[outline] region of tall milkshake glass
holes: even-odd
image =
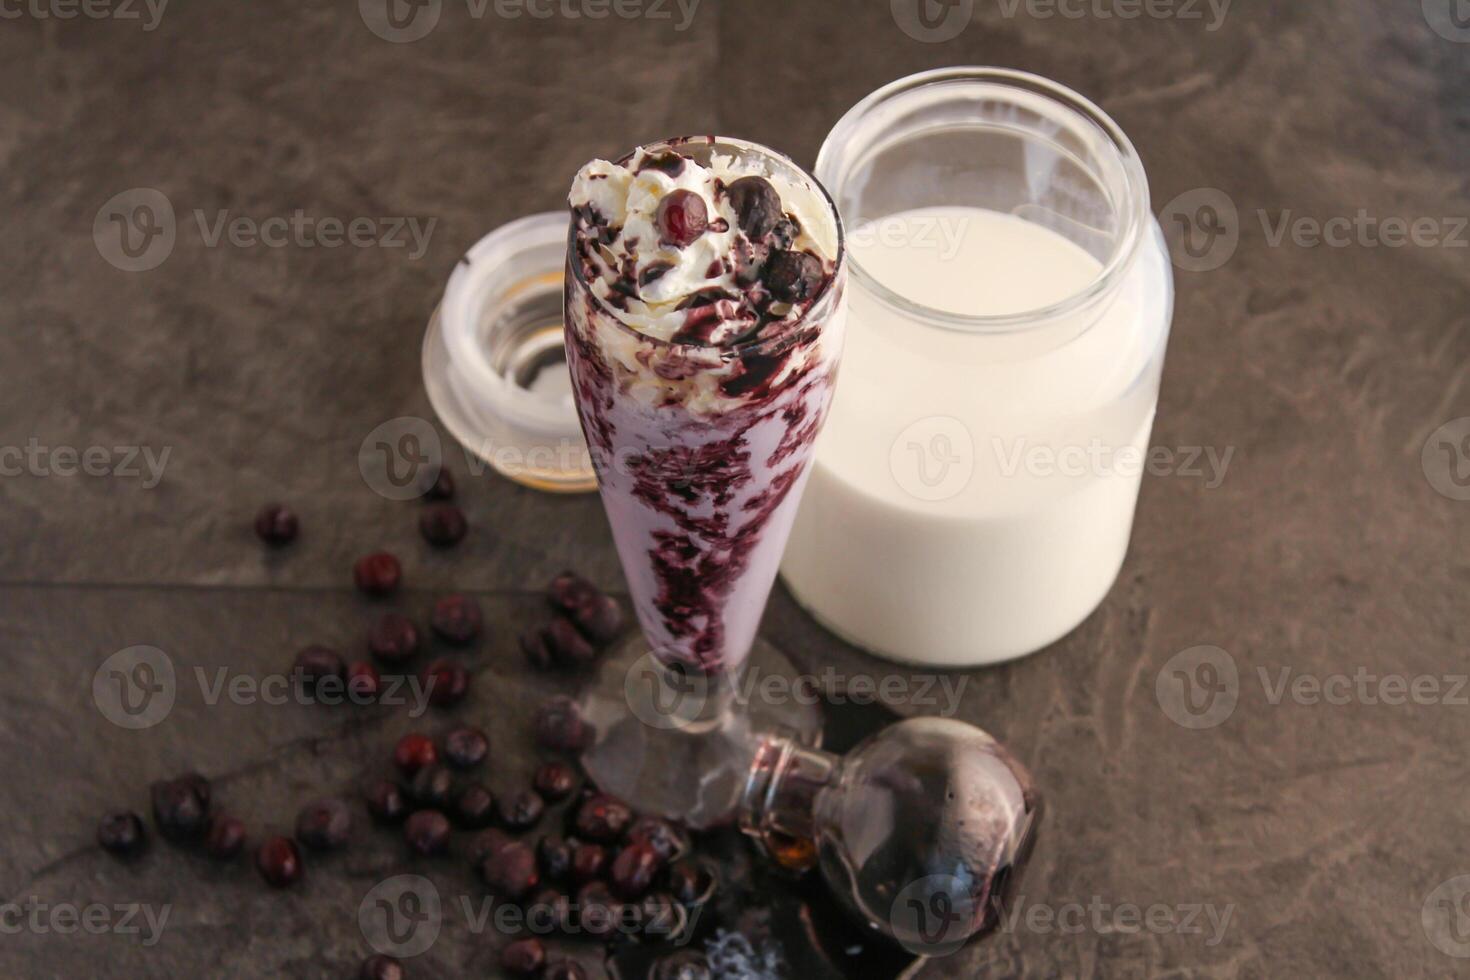
[[[757,144],[727,138],[691,137],[644,146],[619,162],[588,165],[574,187],[566,282],[566,345],[575,398],[642,635],[611,655],[582,699],[583,714],[597,735],[582,761],[599,786],[643,808],[705,827],[732,818],[748,767],[750,731],[782,729],[810,743],[821,725],[815,705],[788,686],[780,697],[747,697],[749,674],[795,676],[789,662],[756,635],[806,480],[813,444],[829,406],[844,334],[845,260],[838,214],[819,184],[787,158]]]

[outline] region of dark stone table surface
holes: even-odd
[[[407,44],[377,37],[353,0],[210,2],[19,0],[0,4],[0,289],[5,324],[0,334],[0,628],[6,674],[0,705],[0,899],[104,909],[100,936],[3,916],[0,975],[20,977],[348,977],[366,951],[355,913],[365,889],[405,865],[397,843],[374,835],[287,894],[269,893],[248,868],[218,869],[160,847],[135,866],[118,865],[91,845],[97,815],[116,804],[144,810],[149,780],[196,766],[252,828],[284,828],[307,795],[352,784],[412,722],[400,711],[207,702],[194,672],[261,677],[282,670],[306,639],[356,646],[369,608],[348,582],[354,556],[384,546],[405,557],[410,612],[453,586],[478,595],[491,621],[466,707],[496,738],[495,789],[523,781],[534,758],[521,733],[534,699],[567,684],[525,669],[514,636],[542,615],[539,587],[565,565],[623,589],[596,497],[547,497],[453,460],[474,530],[455,554],[432,553],[416,536],[413,505],[382,500],[363,484],[356,451],[370,429],[400,415],[433,419],[419,375],[419,346],[429,314],[458,255],[485,231],[520,214],[557,207],[578,164],[665,134],[714,130],[774,144],[808,164],[839,114],[875,86],[925,67],[972,63],[1023,67],[1079,88],[1116,116],[1142,152],[1171,242],[1223,229],[1206,271],[1178,270],[1178,304],[1153,442],[1234,452],[1220,482],[1187,467],[1145,480],[1129,558],[1113,593],[1073,635],[1022,662],[965,674],[957,715],[993,731],[1032,769],[1050,802],[1044,836],[1009,928],[988,943],[925,965],[920,976],[1408,977],[1470,974],[1470,884],[1467,665],[1470,636],[1470,446],[1452,422],[1470,414],[1470,29],[1456,0],[1304,2],[1170,3],[956,1],[917,21],[909,0],[667,0],[593,20],[597,1],[567,0],[543,20],[513,4],[431,0],[429,34]],[[300,210],[309,216],[433,221],[426,247],[237,246],[208,233],[221,214],[262,222]],[[160,723],[136,732],[111,723],[93,698],[93,675],[111,654],[138,644],[160,647],[178,670],[177,703]],[[156,269],[127,272],[98,209],[134,187],[160,191],[176,213],[174,246]],[[778,586],[764,629],[804,666],[878,675],[892,670],[824,634]],[[1233,699],[1200,730],[1176,724],[1176,655],[1203,645],[1223,650]],[[494,976],[497,940],[450,921],[433,950],[412,962],[414,977]],[[305,532],[289,553],[267,556],[248,530],[253,510],[271,498],[295,505]],[[123,931],[116,905],[171,906],[161,937]],[[1333,245],[1275,230],[1298,219],[1338,223]],[[1391,220],[1424,219],[1418,241],[1390,246]],[[468,873],[432,871],[446,891],[473,889]],[[94,473],[75,474],[68,452],[90,449]],[[930,24],[921,41],[898,25]]]

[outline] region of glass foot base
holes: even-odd
[[[697,829],[732,823],[756,747],[754,734],[783,734],[806,746],[819,746],[823,717],[811,683],[803,683],[794,665],[771,645],[759,639],[738,674],[696,676],[657,662],[642,636],[636,636],[609,654],[581,697],[582,716],[594,726],[597,739],[581,758],[585,769],[598,787],[626,801],[637,810],[679,820]]]

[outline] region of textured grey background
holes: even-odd
[[[1154,443],[1236,449],[1223,485],[1181,475],[1146,479],[1129,560],[1108,601],[1071,637],[1020,663],[967,675],[960,715],[1003,737],[1034,770],[1051,806],[1021,907],[1208,907],[1231,916],[1222,938],[1085,916],[1068,929],[1026,926],[926,968],[923,976],[1445,976],[1470,970],[1429,941],[1470,923],[1431,892],[1470,867],[1465,842],[1470,705],[1274,704],[1257,671],[1443,677],[1467,670],[1470,504],[1435,492],[1420,451],[1438,425],[1470,413],[1470,249],[1270,246],[1260,216],[1447,218],[1470,213],[1470,45],[1436,33],[1456,1],[1237,2],[1217,31],[1204,19],[1062,17],[981,0],[956,38],[927,44],[904,35],[887,0],[703,0],[685,31],[672,19],[473,18],[464,0],[445,0],[435,30],[412,44],[374,37],[353,2],[172,2],[153,31],[121,17],[57,19],[55,6],[9,6],[0,30],[0,296],[0,446],[143,446],[170,453],[163,481],[55,475],[0,478],[0,634],[8,676],[0,694],[0,897],[48,902],[174,904],[162,941],[24,931],[0,938],[0,975],[44,977],[345,976],[365,953],[355,907],[370,884],[404,866],[395,840],[371,834],[287,895],[268,893],[248,868],[221,870],[160,848],[135,867],[120,867],[90,846],[96,815],[111,805],[146,806],[146,782],[190,764],[219,779],[219,796],[254,827],[284,827],[308,794],[351,784],[410,723],[401,712],[206,705],[191,678],[195,665],[258,676],[285,668],[295,647],[313,638],[357,647],[367,608],[347,584],[352,557],[382,545],[405,557],[411,610],[451,585],[481,594],[491,621],[469,705],[501,746],[491,784],[513,787],[530,765],[520,731],[531,695],[556,686],[522,668],[513,636],[541,612],[534,589],[568,564],[622,589],[596,498],[550,498],[457,467],[474,532],[454,556],[430,555],[414,531],[414,507],[374,496],[357,472],[357,446],[375,425],[399,415],[430,417],[417,358],[425,321],[457,256],[483,232],[522,213],[556,207],[578,164],[672,132],[716,131],[772,143],[808,163],[839,114],[878,84],[926,66],[989,62],[1037,71],[1078,88],[1111,111],[1141,149],[1156,208],[1197,187],[1222,189],[1239,209],[1239,250],[1215,272],[1183,273]],[[436,218],[429,249],[206,247],[192,212],[266,218],[303,209],[312,216]],[[167,650],[186,683],[168,719],[141,733],[113,727],[92,703],[91,676],[107,655],[138,643]],[[123,273],[100,257],[92,222],[110,196],[136,186],[161,190],[180,217],[174,252],[151,272]],[[1238,705],[1217,728],[1187,731],[1161,710],[1155,681],[1175,653],[1204,643],[1224,648],[1238,668]],[[888,670],[825,635],[778,589],[765,629],[806,667]],[[452,923],[413,976],[493,975],[494,940]],[[265,557],[247,528],[256,506],[279,497],[299,509],[306,531],[286,557]],[[446,863],[433,873],[445,893],[474,892],[469,875]]]

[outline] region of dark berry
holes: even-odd
[[[470,784],[460,791],[454,800],[453,815],[459,826],[468,829],[478,829],[486,827],[492,820],[495,814],[495,801],[491,792],[481,784]]]
[[[652,846],[645,841],[634,841],[622,849],[613,861],[609,873],[609,879],[612,889],[623,899],[631,900],[639,898],[651,887],[663,863]]]
[[[119,811],[106,814],[99,823],[97,831],[97,841],[104,850],[121,857],[132,857],[142,852],[146,845],[146,831],[141,820],[136,814],[129,811]]]
[[[442,597],[435,602],[431,617],[431,628],[443,641],[457,645],[464,645],[472,642],[481,634],[483,619],[478,602],[463,595],[454,594]]]
[[[666,878],[667,887],[677,901],[686,906],[704,905],[712,897],[718,886],[718,878],[716,870],[709,861],[682,860],[670,866]]]
[[[503,826],[514,831],[523,831],[536,825],[542,817],[545,805],[540,795],[528,788],[508,797],[501,797],[498,808],[498,815]]]
[[[386,552],[377,552],[358,558],[353,570],[355,584],[362,591],[370,595],[381,596],[392,592],[399,586],[401,579],[401,567],[397,558]]]
[[[469,857],[472,863],[478,865],[483,863],[486,859],[499,853],[500,849],[513,842],[511,838],[502,831],[493,828],[480,831],[471,840],[469,848]]]
[[[171,841],[182,841],[198,839],[205,830],[208,812],[207,800],[202,799],[198,788],[185,779],[177,779],[157,782],[152,785],[151,791],[154,821],[162,836]]]
[[[205,850],[213,858],[224,861],[233,859],[239,855],[243,849],[246,841],[246,829],[242,821],[237,818],[222,814],[216,814],[211,818],[205,839]]]
[[[359,980],[404,980],[405,972],[401,964],[394,958],[381,954],[375,954],[364,961],[359,971]]]
[[[430,544],[439,547],[453,546],[464,538],[468,529],[467,521],[462,511],[455,504],[441,502],[426,506],[420,516],[419,527],[422,535]]]
[[[583,634],[596,643],[605,645],[617,637],[623,629],[624,619],[621,607],[615,598],[605,595],[599,595],[585,602],[568,613]]]
[[[440,658],[431,663],[424,672],[423,679],[430,703],[439,706],[450,706],[462,701],[468,692],[470,677],[465,667],[458,663],[448,659]]]
[[[732,182],[726,192],[737,217],[740,230],[752,241],[761,239],[771,232],[783,213],[782,202],[777,191],[767,179],[757,176],[747,176]]]
[[[596,650],[569,619],[557,616],[546,629],[546,642],[554,660],[563,667],[574,668],[584,666],[591,663],[596,658]]]
[[[441,467],[434,479],[424,490],[424,496],[430,500],[448,500],[454,498],[456,487],[452,472],[446,468]]]
[[[420,768],[413,777],[409,787],[409,796],[418,807],[428,809],[446,809],[453,798],[454,791],[453,776],[445,766],[431,765]]]
[[[207,811],[211,805],[212,799],[212,786],[208,779],[196,772],[190,771],[178,777],[178,781],[192,788]]]
[[[549,965],[543,975],[543,980],[588,980],[588,976],[584,968],[576,962],[571,960],[560,960]]]
[[[537,934],[548,934],[558,930],[570,931],[575,918],[570,898],[556,889],[548,887],[537,891],[531,899],[525,903],[525,924],[528,930]]]
[[[574,880],[579,883],[585,883],[599,878],[607,868],[609,860],[609,851],[601,845],[589,843],[579,843],[573,847],[571,873]]]
[[[519,901],[539,885],[540,879],[535,854],[529,846],[520,842],[510,842],[486,857],[481,866],[481,873],[487,885],[495,895],[510,901]]]
[[[570,612],[601,594],[597,587],[585,578],[572,571],[564,571],[555,577],[547,586],[547,595],[553,605],[564,612]]]
[[[676,248],[683,248],[691,244],[706,232],[709,223],[707,205],[701,196],[687,189],[677,189],[672,191],[661,200],[655,214],[655,225],[659,232],[661,244],[671,245]]]
[[[546,878],[555,881],[565,881],[572,872],[573,848],[567,841],[559,837],[548,835],[542,837],[537,844],[537,856],[539,865]]]
[[[536,670],[548,670],[555,665],[549,635],[549,627],[539,626],[522,633],[519,639],[520,647],[528,663]]]
[[[299,812],[296,823],[296,837],[302,843],[315,850],[334,850],[346,844],[352,828],[351,812],[343,801],[334,798],[321,800],[310,803]]]
[[[348,665],[346,673],[346,685],[349,695],[358,703],[376,700],[381,690],[381,675],[375,666],[365,661],[357,661]]]
[[[254,522],[254,529],[257,536],[266,543],[273,546],[283,546],[295,540],[299,530],[299,521],[293,511],[281,504],[268,504],[259,511]]]
[[[544,966],[546,957],[544,945],[538,938],[530,937],[509,942],[501,951],[500,962],[503,969],[512,976],[534,976],[540,973]]]
[[[395,747],[393,754],[393,762],[403,773],[411,775],[423,767],[435,764],[439,759],[438,751],[432,739],[420,733],[410,733],[401,737]]]
[[[289,838],[277,836],[267,839],[258,850],[256,858],[257,868],[263,877],[272,887],[283,888],[291,885],[300,879],[303,869],[303,864],[300,852],[295,842]]]
[[[647,815],[637,819],[629,830],[627,836],[630,841],[647,843],[651,846],[661,862],[665,864],[683,857],[691,847],[688,837],[669,821],[655,816]]]
[[[703,953],[691,950],[683,950],[671,956],[660,959],[649,973],[647,980],[712,980],[713,974]]]
[[[386,662],[396,664],[406,661],[417,655],[420,649],[420,638],[417,628],[410,619],[398,613],[391,612],[381,615],[370,629],[368,639],[369,649],[373,655]]]
[[[558,802],[568,797],[575,791],[577,784],[577,774],[571,766],[559,761],[549,761],[539,766],[534,775],[534,788],[548,802]]]
[[[450,822],[444,814],[434,810],[420,810],[410,815],[404,825],[405,840],[413,851],[422,856],[432,856],[444,853],[448,846],[451,830]]]
[[[480,729],[470,726],[461,726],[450,731],[443,737],[443,754],[446,762],[458,769],[468,769],[479,765],[487,755],[489,746],[488,736]]]
[[[583,751],[592,743],[594,732],[582,717],[575,701],[563,694],[549,699],[539,707],[535,717],[534,725],[537,742],[544,747],[552,750],[576,753]]]
[[[386,823],[397,823],[405,817],[408,811],[408,804],[402,789],[395,783],[389,780],[379,780],[371,785],[365,792],[365,799],[368,810],[376,820]]]
[[[621,911],[619,904],[611,893],[606,883],[599,881],[592,881],[582,886],[577,893],[577,905],[580,911],[580,922],[583,930],[590,935],[600,938],[611,935],[617,926]]]
[[[312,645],[301,650],[296,656],[293,667],[294,673],[303,679],[310,689],[326,692],[340,684],[345,674],[345,665],[342,658],[336,651],[324,646]]]
[[[803,251],[777,251],[769,258],[764,271],[765,283],[773,298],[781,302],[794,303],[814,297],[821,285],[824,277],[824,272],[821,261],[815,256]]]
[[[611,795],[599,793],[586,800],[577,810],[574,823],[577,834],[583,838],[601,843],[612,843],[622,838],[632,823],[632,811],[626,804]]]

